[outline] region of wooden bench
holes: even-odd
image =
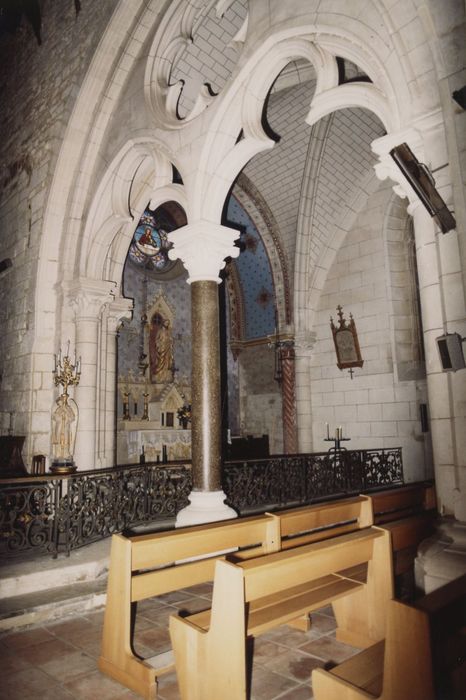
[[[389,530],[391,534],[394,564],[394,575],[398,576],[412,570],[418,547],[421,542],[432,534],[437,516],[435,490],[432,483],[421,482],[397,488],[370,494],[374,523]]]
[[[200,583],[213,581],[215,562],[227,550],[236,550],[235,559],[239,560],[322,539],[370,525],[372,521],[370,499],[364,496],[274,513],[149,534],[128,537],[114,535],[112,541],[101,654],[99,661],[100,670],[148,699],[156,698],[156,683],[159,676],[173,669],[173,660],[170,652],[143,660],[133,652],[133,623],[135,615],[135,604],[139,601]],[[290,622],[295,628],[309,630],[309,619],[307,615]],[[198,562],[179,562],[200,557],[205,558]]]
[[[243,548],[235,555],[243,559],[279,549],[277,524],[274,518],[264,515],[247,518],[130,537],[114,535],[112,540],[101,652],[98,663],[100,670],[148,700],[155,698],[157,677],[173,669],[173,658],[170,652],[146,659],[139,658],[133,651],[133,625],[136,603],[143,600],[204,582],[213,580],[215,563],[221,552]],[[185,561],[197,557],[196,561]]]
[[[380,700],[463,700],[466,687],[466,575],[422,598],[414,605],[408,605],[399,601],[389,601],[386,639],[368,648],[329,671],[315,668],[312,673],[312,686],[315,700],[366,700],[376,698]]]
[[[337,637],[365,647],[385,637],[385,614],[388,601],[392,598],[391,554],[389,533],[378,528],[371,527],[241,562],[217,561],[211,610],[184,617],[170,616],[170,634],[174,651],[179,688],[182,700],[244,700],[247,696],[246,640],[332,602],[337,622]],[[367,562],[367,581],[363,583],[342,572]]]

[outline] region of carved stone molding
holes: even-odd
[[[65,295],[68,303],[73,309],[77,320],[96,320],[99,318],[104,306],[111,304],[115,301],[114,293],[116,285],[114,282],[80,278],[65,286]]]

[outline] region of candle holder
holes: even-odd
[[[56,407],[52,415],[52,445],[53,457],[50,469],[51,473],[72,473],[77,469],[73,459],[74,448],[78,418],[78,408],[76,402],[68,395],[68,387],[79,385],[81,370],[81,358],[77,359],[75,351],[74,362],[70,360],[69,351],[70,342],[68,341],[66,354],[62,356],[61,347],[58,354],[54,356],[54,368],[53,373],[55,386],[63,386],[62,394],[56,399]]]
[[[348,441],[352,439],[347,437],[343,437],[342,426],[335,427],[335,437],[330,437],[329,429],[329,425],[330,424],[326,423],[327,432],[327,436],[323,441],[329,442],[333,442],[334,446],[329,448],[329,452],[335,452],[347,449],[341,446],[341,442]]]

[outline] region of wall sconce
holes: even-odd
[[[337,365],[340,370],[348,368],[352,379],[354,367],[362,367],[364,362],[361,355],[357,333],[355,323],[352,315],[350,312],[350,321],[348,324],[343,316],[343,310],[340,304],[337,308],[339,319],[339,326],[335,327],[332,316],[330,319],[330,323],[337,356]]]
[[[391,150],[390,154],[429,213],[435,220],[441,229],[442,233],[446,233],[451,230],[456,228],[456,222],[436,188],[434,179],[427,166],[419,162],[414,154],[406,143],[402,143]]]

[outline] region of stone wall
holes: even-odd
[[[393,271],[389,269],[390,258],[385,257],[384,218],[391,193],[389,188],[383,187],[370,198],[366,207],[357,218],[337,254],[323,289],[315,325],[316,339],[311,362],[311,386],[314,451],[327,450],[329,444],[324,442],[327,421],[333,436],[336,426],[342,426],[344,436],[352,439],[345,446],[352,449],[376,448],[402,446],[405,478],[410,481],[432,476],[430,434],[421,431],[419,404],[426,402],[426,384],[421,367],[415,378],[406,380],[404,374],[398,371],[395,342],[400,336],[394,333],[396,326],[395,319],[401,316],[404,321],[407,335],[414,331],[415,318],[408,316],[398,304],[403,304],[403,299],[397,299],[392,286]],[[341,303],[347,322],[351,312],[355,320],[364,366],[355,369],[353,379],[348,371],[338,369],[329,316],[337,321],[337,307]],[[402,261],[407,257],[399,250]]]
[[[38,426],[29,412],[40,402],[40,390],[50,386],[52,366],[37,367],[35,385],[31,387],[31,353],[33,349],[36,278],[45,206],[60,146],[77,93],[108,20],[117,2],[112,0],[95,3],[82,2],[82,11],[76,16],[73,0],[57,2],[45,0],[41,3],[42,17],[42,45],[38,44],[31,27],[24,18],[16,35],[3,34],[0,38],[0,128],[2,135],[0,146],[0,259],[10,258],[13,265],[0,276],[0,321],[2,328],[0,339],[0,431],[5,433],[9,426],[9,412],[14,411],[13,430],[18,434],[49,430],[50,426]]]

